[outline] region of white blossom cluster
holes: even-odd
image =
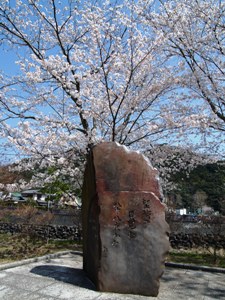
[[[0,37],[5,50],[11,49],[19,56],[16,62],[20,69],[19,74],[0,74],[0,135],[22,156],[30,159],[22,160],[22,168],[42,170],[56,167],[52,173],[40,172],[28,185],[41,185],[67,175],[76,178],[77,186],[81,183],[84,162],[77,164],[91,146],[102,141],[115,141],[141,151],[151,149],[151,160],[159,166],[163,178],[168,182],[171,171],[167,165],[163,165],[166,155],[171,158],[170,147],[164,148],[157,146],[164,144],[187,148],[203,153],[208,152],[220,155],[224,148],[224,138],[222,133],[225,129],[224,103],[224,52],[224,3],[215,0],[205,1],[178,0],[172,1],[130,1],[126,0],[94,1],[67,0],[63,1],[25,0],[17,1],[3,0],[0,9]],[[188,151],[183,151],[183,161],[189,161],[192,166],[202,162],[202,154],[191,159]],[[178,161],[177,170],[186,165]]]

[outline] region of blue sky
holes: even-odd
[[[17,75],[19,72],[20,71],[18,65],[14,62],[18,59],[14,51],[6,49],[7,48],[0,47],[0,58],[1,56],[0,63],[0,68],[1,72],[7,76]],[[15,153],[12,148],[4,148],[3,145],[5,141],[3,138],[1,141],[0,139],[0,156],[1,154],[0,164],[3,163],[7,163],[7,162],[15,159]]]
[[[17,56],[16,56],[14,51],[2,48],[1,46],[0,49],[0,54],[1,60],[0,69],[5,73],[8,75],[16,74],[19,70],[19,67],[15,64],[15,60],[17,60]]]

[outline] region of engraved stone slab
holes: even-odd
[[[134,151],[130,151],[125,147],[113,142],[99,144],[92,149],[86,168],[83,189],[83,251],[84,256],[83,267],[88,276],[95,284],[98,290],[102,291],[135,294],[150,296],[157,296],[159,287],[159,281],[164,269],[164,260],[169,248],[168,231],[168,225],[165,221],[165,208],[160,200],[161,196],[157,172],[143,155]]]

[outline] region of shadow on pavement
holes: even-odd
[[[53,265],[41,265],[43,266],[38,266],[33,268],[30,272],[38,275],[53,278],[56,280],[75,285],[84,288],[92,290],[96,290],[95,286],[94,285],[87,277],[84,271],[80,269],[72,268],[63,266]]]
[[[205,293],[204,291],[204,296],[207,297],[212,297],[213,294],[213,299],[225,299],[225,290],[221,288],[214,288],[212,289],[208,289]]]

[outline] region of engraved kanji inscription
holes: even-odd
[[[114,226],[113,231],[113,235],[112,246],[114,247],[118,247],[119,243],[120,233],[120,226],[122,221],[120,217],[121,204],[119,202],[115,202],[113,205],[113,209],[115,213],[114,217],[113,218],[113,222]]]
[[[152,212],[151,207],[151,203],[149,199],[143,199],[143,212],[142,210],[143,221],[144,225],[146,225],[151,222],[151,218]]]
[[[134,230],[136,227],[135,212],[134,210],[130,210],[128,213],[128,226],[129,228],[128,232],[128,236],[132,239],[136,237],[136,232]]]

